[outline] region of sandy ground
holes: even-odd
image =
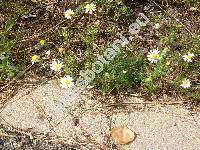
[[[103,106],[98,98],[92,98],[89,92],[85,92],[77,97],[70,97],[52,82],[46,84],[33,89],[25,89],[21,91],[7,103],[6,107],[0,110],[0,124],[10,125],[22,129],[31,129],[34,131],[48,133],[64,138],[65,141],[70,144],[75,144],[79,145],[79,149],[114,149],[116,148],[122,150],[162,150],[199,150],[200,144],[200,118],[198,113],[194,114],[180,106],[158,106],[149,108],[145,107],[141,104],[139,109],[131,107],[129,108],[114,108],[116,109],[103,108]],[[122,126],[126,126],[137,134],[136,140],[127,145],[116,145],[112,139],[110,139],[110,129],[114,127]],[[123,101],[130,102],[144,103],[143,99],[132,97]]]

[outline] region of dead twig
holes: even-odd
[[[5,133],[0,132],[0,137],[9,137],[12,138],[17,136],[7,134]],[[18,135],[18,137],[19,137],[19,136]]]
[[[140,102],[126,103],[120,103],[110,104],[103,107],[112,107],[121,106],[136,105],[155,105],[153,106],[158,105],[164,105],[162,106],[171,105],[181,105],[185,103],[184,101],[180,101],[176,102],[146,102],[138,103]]]

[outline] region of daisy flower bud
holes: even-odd
[[[50,50],[46,50],[45,53],[47,56],[48,58],[50,56],[51,52]]]
[[[95,21],[95,24],[98,28],[100,24],[100,20],[96,20],[98,21]]]

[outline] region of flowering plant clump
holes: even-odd
[[[94,10],[95,12],[96,10],[96,5],[92,3],[91,4],[87,4],[85,7],[85,13],[87,13],[92,14]]]
[[[72,88],[74,84],[73,79],[72,77],[68,75],[69,76],[66,76],[60,79],[61,87],[64,89],[68,89]]]
[[[165,8],[166,12],[172,12],[176,11],[176,5],[183,5],[179,11],[179,17],[167,15],[161,11],[152,8],[154,4],[144,3],[134,0],[97,0],[93,1],[73,0],[65,0],[53,2],[42,2],[42,12],[39,7],[35,8],[36,14],[32,12],[28,13],[21,3],[10,2],[5,0],[3,5],[7,11],[1,10],[3,23],[0,32],[1,37],[0,44],[0,86],[7,86],[8,81],[15,80],[15,77],[21,71],[25,73],[27,69],[38,77],[46,77],[47,80],[55,79],[55,83],[63,93],[69,95],[82,93],[85,90],[98,90],[99,94],[108,95],[112,94],[117,97],[123,95],[141,95],[147,96],[153,100],[155,95],[164,96],[164,94],[171,96],[175,96],[179,94],[188,99],[194,104],[200,99],[198,88],[200,34],[195,30],[198,30],[198,23],[193,20],[197,18],[198,6],[197,0],[189,0],[179,1],[175,4],[170,2]],[[191,26],[186,26],[187,22],[183,21],[188,17],[188,22],[193,22]],[[27,8],[32,7],[33,3],[26,3]],[[15,5],[17,9],[12,9]],[[7,89],[3,87],[3,91]]]
[[[31,60],[32,64],[33,64],[39,61],[39,56],[37,55],[33,55],[31,58]]]
[[[152,63],[157,63],[157,62],[159,58],[159,51],[157,50],[150,50],[150,51],[147,56],[148,60]]]
[[[64,66],[63,63],[58,60],[53,60],[53,61],[50,65],[50,69],[57,72],[60,72],[63,66]]]
[[[191,87],[191,81],[188,79],[184,78],[182,81],[182,82],[180,86],[184,88],[188,88]]]
[[[73,14],[74,16],[74,11],[70,9],[68,9],[68,10],[64,12],[64,15],[66,19],[71,19],[72,17]]]
[[[187,54],[183,55],[183,60],[187,62],[192,62],[192,60],[194,56],[194,54],[189,52]]]

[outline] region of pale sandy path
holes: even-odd
[[[49,132],[58,136],[65,137],[68,143],[75,144],[79,143],[81,149],[87,149],[91,148],[96,149],[101,148],[106,149],[112,149],[112,145],[108,148],[105,146],[109,141],[109,133],[110,127],[114,127],[126,125],[138,135],[135,141],[128,145],[124,146],[118,145],[118,149],[131,150],[199,150],[200,144],[200,119],[199,114],[191,115],[191,112],[179,106],[177,109],[175,106],[162,107],[158,107],[148,110],[147,109],[139,110],[134,109],[130,112],[120,109],[116,109],[112,113],[107,110],[99,108],[102,104],[96,99],[91,99],[89,93],[82,94],[75,98],[70,98],[53,83],[50,82],[33,90],[27,89],[22,90],[14,97],[10,101],[0,114],[1,116],[0,123],[12,125],[12,126],[23,129],[31,128],[35,131],[48,133]],[[143,99],[131,98],[128,101],[135,102],[133,101],[143,102]]]

